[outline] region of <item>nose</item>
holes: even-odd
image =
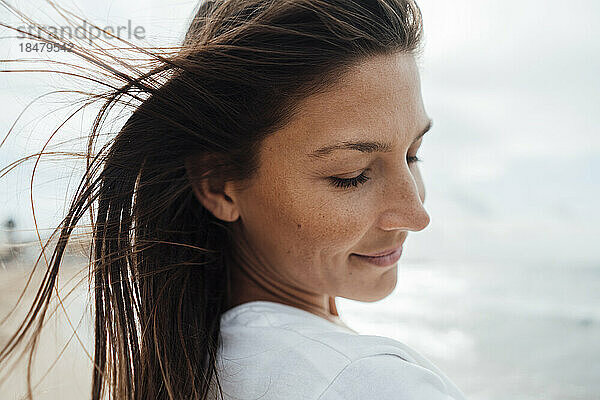
[[[386,185],[381,202],[382,210],[378,220],[378,227],[383,230],[388,231],[397,230],[420,231],[426,228],[430,222],[430,217],[423,205],[424,199],[424,189],[419,190],[419,186],[410,173],[401,178],[389,183]]]

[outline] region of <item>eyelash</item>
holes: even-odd
[[[365,175],[365,173],[369,169],[365,169],[360,175],[352,178],[345,178],[331,177],[329,178],[333,186],[338,187],[344,188],[348,188],[352,186],[357,187],[359,183],[363,184],[369,180],[370,178]],[[416,162],[420,162],[424,161],[416,156],[408,156],[407,160],[409,164]]]

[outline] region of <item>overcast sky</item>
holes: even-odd
[[[473,260],[593,263],[600,264],[600,252],[595,248],[600,237],[599,186],[600,155],[599,114],[600,96],[600,33],[597,21],[600,16],[600,3],[589,0],[558,1],[554,0],[421,0],[426,35],[425,50],[420,62],[424,100],[428,114],[434,119],[434,128],[425,138],[420,152],[421,168],[427,191],[425,205],[431,217],[431,224],[423,231],[409,234],[405,252],[407,259],[468,261]],[[78,0],[75,4],[72,0],[61,3],[100,24],[126,24],[128,19],[145,28],[146,44],[161,45],[177,44],[196,5],[196,1],[102,1]],[[47,162],[41,166],[34,188],[38,225],[49,228],[60,219],[65,207],[65,196],[78,181],[77,170],[61,162]],[[4,114],[0,122],[2,137],[25,105],[35,97],[59,86],[62,80],[41,75],[0,75],[0,102]],[[21,228],[32,229],[33,223],[29,201],[29,179],[32,163],[0,180],[0,221],[13,215]],[[19,156],[39,150],[57,114],[39,122],[29,116],[0,151],[0,169]],[[12,1],[47,24],[51,23],[44,15],[52,15],[42,0]],[[0,58],[21,57],[16,39],[1,39]],[[32,109],[36,117],[43,116],[49,105],[41,103]],[[0,16],[4,20],[12,18],[2,9]]]

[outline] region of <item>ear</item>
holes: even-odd
[[[224,221],[233,222],[239,218],[239,211],[235,202],[234,185],[230,182],[224,182],[219,178],[211,178],[205,177],[206,172],[202,176],[200,171],[206,171],[207,162],[205,158],[196,156],[197,157],[189,157],[185,159],[185,166],[187,175],[195,195],[202,205],[216,217]]]

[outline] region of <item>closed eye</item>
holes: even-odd
[[[365,173],[370,169],[366,169],[357,176],[350,178],[329,177],[330,182],[334,187],[343,188],[357,187],[359,184],[363,184],[367,182],[370,178]],[[407,156],[407,162],[410,164],[424,161],[415,155],[413,156]]]
[[[329,178],[333,186],[338,187],[344,188],[348,188],[352,186],[356,187],[359,183],[363,184],[371,178],[367,177],[364,173],[370,169],[366,169],[359,175],[355,177],[351,178],[345,178],[331,177]]]

